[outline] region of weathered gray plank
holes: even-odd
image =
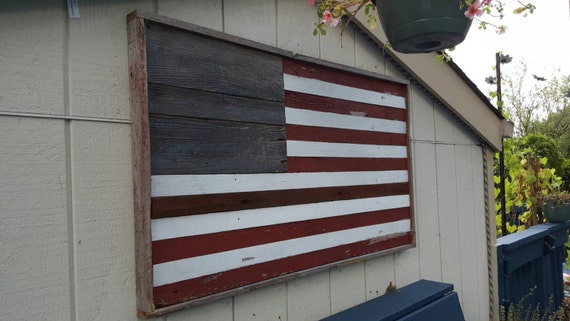
[[[172,117],[150,116],[151,148],[151,174],[156,175],[236,173],[286,172],[286,154],[285,131],[284,126],[280,126],[220,121],[208,121],[188,118]]]
[[[149,82],[181,87],[255,98],[277,101],[283,101],[283,82],[281,57],[231,43],[218,40],[159,24],[147,22],[147,59]]]
[[[152,286],[153,282],[152,269],[151,235],[150,218],[151,210],[150,161],[148,110],[148,81],[145,60],[145,45],[146,41],[144,23],[143,19],[130,15],[128,19],[128,45],[130,106],[132,123],[131,130],[132,171],[133,175],[134,193],[133,197],[135,232],[135,249],[137,305],[138,313],[140,316],[154,312]]]
[[[280,102],[271,101],[228,95],[183,88],[150,83],[149,86],[149,114],[155,114],[191,117],[197,118],[244,122],[275,125],[285,125],[284,103]]]

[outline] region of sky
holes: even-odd
[[[495,64],[495,53],[500,51],[513,57],[512,63],[501,66],[501,72],[508,72],[514,68],[520,67],[520,62],[524,61],[528,68],[528,77],[532,77],[532,74],[546,78],[560,68],[560,74],[566,75],[570,74],[570,13],[569,0],[531,0],[536,7],[535,12],[526,17],[512,14],[514,7],[506,9],[506,17],[498,22],[507,26],[507,33],[500,35],[496,34],[495,29],[479,30],[477,23],[473,23],[464,42],[458,45],[450,54],[454,61],[480,89],[484,94],[495,88],[485,82],[485,78],[489,76],[495,76],[495,72],[492,68]],[[503,3],[514,4],[516,0],[507,0]]]

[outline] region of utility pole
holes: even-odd
[[[506,195],[505,180],[504,157],[504,148],[503,146],[504,138],[501,138],[501,150],[499,154],[499,164],[500,186],[501,217],[502,227],[501,225],[502,236],[508,235],[507,226]],[[496,74],[497,92],[496,90],[497,98],[497,105],[499,113],[503,116],[503,105],[501,87],[501,73],[500,66],[502,62],[507,63],[511,60],[505,60],[501,53],[497,52],[496,55]]]

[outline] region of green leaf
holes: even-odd
[[[540,164],[542,165],[546,165],[548,161],[549,160],[545,157],[541,157],[543,158],[540,158]]]
[[[520,7],[516,9],[513,12],[513,14],[517,14],[517,15],[525,11],[526,10],[528,9],[525,7]]]

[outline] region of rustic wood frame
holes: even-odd
[[[156,309],[153,302],[153,274],[151,238],[151,180],[148,84],[147,72],[145,20],[166,25],[219,40],[241,45],[279,56],[320,65],[360,75],[397,83],[409,86],[409,81],[400,78],[378,74],[342,65],[295,54],[294,53],[192,24],[150,13],[135,11],[127,16],[131,116],[132,120],[131,131],[134,193],[136,270],[137,309],[139,318],[148,318],[215,301],[230,296],[326,270],[331,268],[401,251],[415,247],[415,230],[413,204],[413,191],[411,149],[409,130],[409,121],[407,121],[408,179],[410,186],[410,203],[412,243],[407,245],[313,268],[227,291],[194,300]],[[409,95],[406,99],[406,107],[409,111]]]

